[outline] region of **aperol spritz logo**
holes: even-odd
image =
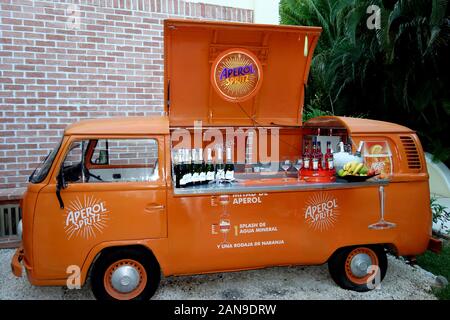
[[[80,237],[87,239],[91,238],[95,238],[97,234],[102,233],[104,228],[107,226],[107,222],[109,219],[109,212],[104,201],[100,201],[92,196],[88,197],[84,196],[83,202],[78,197],[68,205],[65,215],[65,231],[68,239]]]
[[[339,214],[339,208],[338,204],[337,199],[330,194],[321,192],[313,195],[309,199],[306,203],[305,210],[305,220],[310,228],[319,231],[326,231],[333,227],[337,221]]]
[[[262,75],[261,65],[256,57],[249,51],[241,49],[233,49],[224,52],[220,55],[213,64],[212,77],[213,86],[219,94],[226,100],[233,102],[238,102],[247,100],[254,96],[259,88]]]

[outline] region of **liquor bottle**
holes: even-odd
[[[199,184],[200,174],[199,170],[201,169],[199,164],[198,159],[197,151],[196,149],[192,149],[191,151],[192,157],[191,163],[192,185],[197,185]]]
[[[207,163],[205,167],[206,177],[206,183],[208,183],[215,180],[215,170],[214,165],[212,159],[212,151],[209,147],[207,150]]]
[[[358,148],[355,154],[355,156],[360,157],[361,157],[361,153],[364,142],[365,141],[360,141]]]
[[[191,154],[190,149],[185,149],[185,168],[183,178],[184,176],[185,186],[187,187],[192,185],[192,171]]]
[[[325,167],[323,163],[323,157],[324,159],[321,147],[321,142],[319,141],[317,141],[317,153],[319,160],[318,164],[319,168],[317,169],[321,170]]]
[[[225,166],[223,162],[223,151],[221,147],[220,146],[217,150],[217,155],[216,168],[216,179],[217,181],[224,180],[225,178]]]
[[[175,184],[176,188],[180,188],[180,181],[182,177],[181,173],[182,165],[182,156],[181,149],[177,149],[177,150],[174,157],[174,168]]]
[[[197,150],[198,160],[198,166],[197,171],[199,174],[199,184],[205,184],[206,182],[206,167],[203,158],[203,150],[204,149],[200,148]]]
[[[308,142],[306,142],[305,149],[303,156],[303,168],[307,170],[311,169],[310,168],[311,156],[310,146]]]
[[[179,159],[180,163],[179,176],[179,182],[180,188],[182,188],[186,187],[186,178],[185,176],[187,167],[186,164],[186,156],[185,151],[182,147],[180,150],[179,148]]]
[[[320,160],[319,155],[317,149],[317,144],[315,140],[313,143],[312,158],[311,163],[312,161],[312,170],[314,171],[318,171],[319,169],[319,162]]]
[[[325,156],[325,169],[328,170],[333,170],[334,168],[334,160],[333,153],[331,147],[331,143],[329,140],[327,143],[327,150]]]
[[[226,156],[225,175],[225,179],[228,180],[234,180],[234,164],[232,158],[232,152],[231,147],[227,147],[226,152]]]

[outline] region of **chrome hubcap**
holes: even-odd
[[[364,253],[359,253],[354,256],[351,261],[350,265],[351,271],[354,276],[362,278],[368,274],[368,268],[372,265],[372,261],[370,257],[370,256]]]
[[[127,293],[131,292],[136,289],[139,283],[139,272],[133,266],[125,265],[127,266],[122,266],[116,269],[113,273],[111,277],[111,284],[114,289],[121,293]]]

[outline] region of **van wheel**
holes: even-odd
[[[109,250],[101,254],[99,258],[94,264],[91,275],[91,283],[94,296],[99,300],[149,300],[155,293],[160,281],[160,268],[155,258],[147,252],[133,248],[118,248],[120,249]]]
[[[334,253],[328,262],[329,271],[332,278],[341,288],[361,292],[369,291],[373,289],[384,279],[387,269],[387,258],[383,247],[379,246],[355,246],[340,249]]]

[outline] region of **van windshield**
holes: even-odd
[[[51,151],[49,153],[33,172],[30,176],[29,178],[29,182],[34,183],[39,183],[43,181],[46,177],[60,148],[62,142],[62,138],[56,147]]]

